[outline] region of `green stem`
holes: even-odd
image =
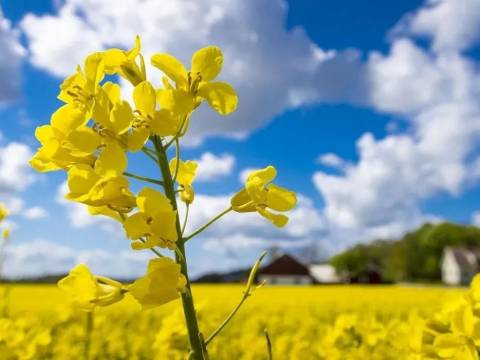
[[[186,212],[184,220],[182,227],[181,233],[182,235],[182,237],[185,231],[189,215],[189,205],[191,204],[187,203],[186,206]]]
[[[266,340],[268,354],[268,358],[269,360],[273,360],[273,356],[271,340],[267,329],[264,329],[264,332]]]
[[[180,150],[178,138],[175,140],[176,148],[175,150],[176,154],[176,159],[175,170],[173,178],[173,183],[177,182],[176,181],[179,169],[180,161]]]
[[[165,151],[166,150],[177,140],[178,140],[179,136],[183,133],[183,129],[187,121],[188,117],[189,116],[184,116],[184,117],[180,126],[180,128],[176,134],[174,136],[164,147]]]
[[[94,314],[93,316],[94,312],[93,310],[91,311],[86,313],[86,323],[85,334],[84,355],[86,360],[90,359],[90,353],[91,341],[93,328]]]
[[[267,253],[264,251],[257,260],[251,270],[248,279],[243,295],[240,301],[237,305],[227,317],[211,335],[207,339],[204,343],[205,347],[216,337],[231,320],[235,315],[246,300],[252,293],[255,289],[253,286],[254,281],[261,264],[261,262]],[[257,288],[263,285],[262,284],[258,286],[256,288]]]
[[[219,334],[235,315],[241,307],[246,300],[250,295],[249,293],[245,292],[240,301],[232,311],[227,317],[218,327],[205,341],[205,345],[207,345]]]
[[[232,207],[229,207],[222,212],[220,213],[207,223],[201,227],[199,228],[189,235],[185,237],[183,237],[184,241],[186,242],[195,236],[201,233],[202,232],[215,222],[228,213],[232,210]]]
[[[159,185],[163,185],[163,182],[159,180],[154,179],[138,175],[127,172],[124,172],[123,175],[139,180],[152,183]]]
[[[186,279],[186,289],[181,296],[191,350],[191,358],[195,360],[205,360],[196,313],[193,300],[187,266],[185,251],[184,241],[182,237],[180,220],[178,215],[176,197],[174,189],[174,185],[165,149],[158,137],[154,137],[153,141],[157,152],[158,162],[164,183],[165,194],[170,201],[174,210],[177,211],[176,222],[176,227],[178,236],[177,243],[177,248],[180,254],[175,254],[177,263],[180,264],[182,273]]]

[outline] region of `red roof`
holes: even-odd
[[[308,267],[307,267],[291,256],[286,254],[273,261],[268,265],[261,269],[260,268],[259,274],[278,275],[304,275],[309,276],[310,274]]]

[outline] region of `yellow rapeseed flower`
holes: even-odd
[[[111,142],[103,151],[95,163],[94,167],[82,164],[71,167],[68,173],[68,187],[70,191],[66,196],[67,199],[96,207],[101,207],[106,206],[120,212],[129,212],[135,205],[135,197],[128,188],[129,184],[128,181],[122,174],[127,165],[126,155],[119,145]]]
[[[170,162],[169,165],[171,173],[174,174],[177,170],[176,180],[180,186],[180,199],[184,202],[188,204],[192,203],[194,199],[194,192],[192,184],[196,175],[196,170],[198,166],[197,162],[192,161],[188,161],[184,162],[181,159],[178,164],[178,172],[177,169],[177,158],[173,158]]]
[[[2,203],[0,203],[0,221],[2,221],[7,217],[9,212],[5,205]]]
[[[117,74],[130,81],[135,86],[146,79],[146,75],[143,57],[140,53],[141,49],[141,44],[140,37],[136,36],[135,44],[133,48],[127,51],[115,48],[112,48],[105,51],[103,60],[104,62],[104,72],[109,75]],[[140,65],[137,64],[136,59],[138,56],[140,60]]]
[[[213,46],[209,46],[196,51],[192,58],[190,71],[188,71],[180,61],[171,55],[167,54],[154,54],[151,59],[153,65],[159,69],[171,80],[175,83],[176,88],[169,87],[167,82],[163,81],[167,88],[158,91],[158,97],[161,107],[177,112],[181,109],[186,115],[190,112],[204,100],[216,111],[222,115],[227,115],[236,110],[238,103],[238,99],[235,91],[232,86],[224,82],[213,82],[221,70],[223,62],[223,55],[219,47]]]
[[[165,195],[149,187],[146,187],[141,190],[136,199],[136,203],[138,207],[139,211],[128,217],[124,222],[124,227],[128,237],[134,241],[131,246],[135,249],[140,249],[151,248],[155,246],[166,247],[171,249],[175,248],[175,242],[177,241],[176,220],[176,214],[170,202]]]
[[[74,106],[86,116],[87,120],[90,116],[95,102],[95,96],[97,92],[98,84],[104,79],[104,70],[103,53],[96,52],[86,57],[83,72],[79,65],[75,74],[65,79],[63,83],[60,86],[60,92],[57,99]]]
[[[105,277],[93,275],[85,264],[79,264],[70,271],[69,275],[59,281],[58,284],[59,288],[66,292],[71,298],[73,305],[84,311],[92,311],[97,306],[108,306],[123,299],[126,290],[121,283]]]
[[[169,136],[177,133],[181,125],[180,117],[173,116],[171,112],[165,109],[157,110],[156,105],[156,93],[151,83],[147,81],[143,81],[134,88],[133,96],[136,109],[130,136],[128,139],[128,148],[132,151],[137,151],[141,149],[148,139],[151,133],[161,136]]]
[[[296,205],[297,200],[295,193],[271,183],[276,176],[276,169],[272,166],[267,166],[266,168],[251,172],[246,181],[245,188],[235,194],[231,200],[232,209],[238,212],[257,212],[269,220],[278,227],[284,227],[288,221],[288,217],[282,214],[273,213],[267,209],[284,212],[293,209]]]
[[[179,293],[182,292],[186,284],[186,279],[181,273],[180,266],[171,259],[167,257],[163,257],[150,260],[148,266],[146,275],[136,280],[133,284],[128,287],[128,290],[141,305],[143,309],[147,309],[167,303],[179,297]]]
[[[43,172],[51,171],[61,169],[66,169],[75,164],[93,164],[95,157],[93,154],[97,149],[101,142],[100,136],[92,129],[84,125],[86,121],[84,113],[71,104],[66,104],[58,109],[51,117],[51,124],[38,127],[35,132],[36,137],[42,145],[30,161],[31,166],[38,171]]]

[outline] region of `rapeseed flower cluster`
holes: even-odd
[[[257,212],[278,227],[284,227],[288,220],[287,216],[277,212],[286,212],[296,207],[295,193],[271,183],[276,175],[275,167],[270,166],[252,173],[246,181],[245,188],[237,193],[226,210],[189,235],[184,234],[188,218],[188,209],[195,200],[194,183],[198,163],[180,158],[180,142],[187,133],[193,113],[204,102],[223,117],[236,110],[238,103],[236,92],[230,84],[216,80],[222,69],[223,55],[218,47],[210,46],[200,49],[193,54],[189,71],[178,59],[169,54],[161,53],[151,56],[151,64],[162,73],[150,79],[147,74],[139,36],[132,49],[126,50],[113,48],[89,54],[73,74],[62,81],[58,98],[63,103],[52,115],[49,124],[38,127],[35,134],[41,146],[30,161],[31,166],[40,172],[63,170],[67,175],[68,192],[65,199],[83,204],[93,216],[107,216],[120,223],[134,250],[150,250],[157,256],[149,262],[145,275],[130,284],[122,284],[112,279],[92,274],[85,264],[77,265],[59,284],[78,308],[88,312],[120,301],[129,293],[146,309],[165,304],[181,296],[183,303],[191,357],[198,360],[208,358],[206,344],[198,327],[187,270],[185,243],[229,212]],[[151,178],[129,172],[129,153],[142,152],[160,172],[161,178]],[[116,81],[120,76],[133,88],[131,99],[126,99],[123,89]],[[131,180],[147,183],[137,194],[132,189]],[[185,204],[187,217],[181,221],[177,206],[181,201]],[[165,252],[172,251],[170,258]]]

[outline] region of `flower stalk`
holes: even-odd
[[[181,273],[185,276],[186,282],[185,290],[181,295],[183,308],[184,312],[191,351],[191,358],[194,360],[205,360],[200,334],[191,288],[188,272],[184,242],[182,235],[182,230],[178,210],[173,179],[170,170],[166,151],[158,137],[153,137],[153,142],[157,152],[158,161],[163,180],[165,195],[170,201],[176,214],[176,230],[178,235],[177,244],[177,249],[180,254],[175,253],[176,262],[181,265]]]

